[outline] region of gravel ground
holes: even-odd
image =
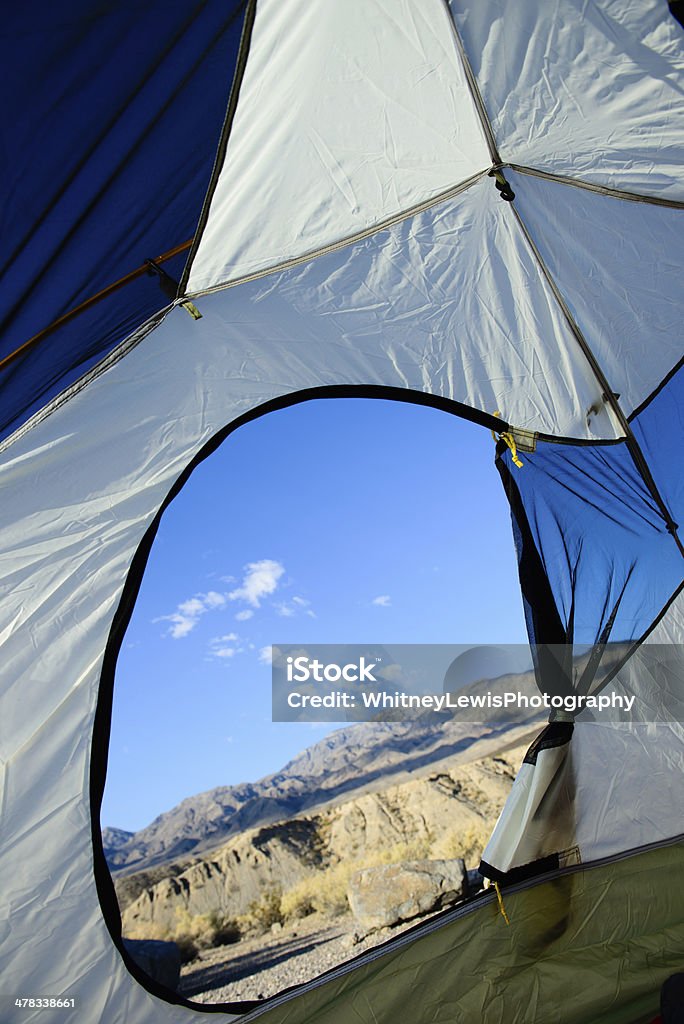
[[[330,920],[313,915],[283,928],[278,932],[205,951],[195,960],[183,967],[179,992],[187,998],[204,1004],[267,998],[289,987],[300,984],[313,978],[406,929],[405,925],[373,935],[360,942],[352,942],[353,924],[351,916]]]

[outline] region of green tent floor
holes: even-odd
[[[502,892],[509,925],[501,914],[494,891],[351,964],[342,966],[296,994],[279,997],[242,1019],[259,1019],[260,1024],[483,1024],[643,1024],[658,1014],[660,986],[669,975],[684,968],[684,842],[679,841],[605,863],[571,869],[536,883],[529,882]]]

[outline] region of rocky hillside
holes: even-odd
[[[369,865],[404,861],[409,857],[464,857],[474,867],[507,796],[529,740],[529,728],[510,731],[507,751],[500,737],[484,736],[470,748],[470,758],[452,755],[419,778],[411,778],[329,804],[320,811],[293,816],[279,822],[248,829],[173,877],[166,877],[145,889],[123,911],[124,934],[141,937],[173,932],[181,918],[186,920],[214,913],[239,922],[276,903],[284,915],[341,910],[351,873]],[[481,756],[472,759],[476,748]]]
[[[511,730],[540,721],[538,714],[521,712],[516,722],[489,726],[459,721],[446,716],[430,715],[418,722],[358,723],[339,730],[302,752],[278,772],[257,781],[213,789],[187,799],[134,834],[111,828],[103,830],[106,854],[112,874],[128,874],[182,860],[194,859],[246,830],[294,818],[307,811],[389,783],[425,771],[440,761],[464,755],[486,740],[500,745]]]

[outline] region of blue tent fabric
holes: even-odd
[[[194,234],[209,182],[235,68],[246,2],[207,0],[191,3],[148,0],[133,4],[92,3],[79,0],[66,6],[39,1],[5,10],[2,25],[4,89],[15,105],[13,116],[4,118],[0,132],[6,174],[0,216],[4,244],[0,268],[4,316],[0,338],[0,361],[61,316],[146,262],[188,241]],[[145,275],[114,293],[86,315],[79,316],[0,372],[0,436],[6,436],[37,408],[79,376],[137,326],[168,303],[155,278]],[[186,257],[164,267],[178,280]]]
[[[678,525],[680,535],[684,534],[684,475],[681,471],[682,458],[681,439],[684,429],[684,366],[680,365],[654,396],[638,413],[631,423],[632,429],[648,463],[657,486],[673,518]]]
[[[625,443],[590,446],[540,442],[535,452],[521,454],[522,468],[514,466],[509,448],[501,444],[497,463],[512,509],[522,588],[531,640],[539,644],[590,644],[638,640],[646,634],[682,581],[682,556]],[[660,417],[667,417],[671,396],[666,389],[633,424],[636,433],[643,433],[641,416],[647,421],[648,432],[655,442]],[[670,453],[661,450],[656,466],[656,473]]]

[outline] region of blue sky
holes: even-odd
[[[101,823],[136,830],[186,797],[215,786],[253,780],[278,769],[303,748],[323,737],[330,726],[271,722],[270,666],[265,648],[280,643],[518,643],[526,640],[508,507],[494,463],[494,444],[489,430],[437,410],[390,401],[339,399],[308,402],[264,417],[237,430],[195,472],[163,517],[117,665],[108,773]]]

